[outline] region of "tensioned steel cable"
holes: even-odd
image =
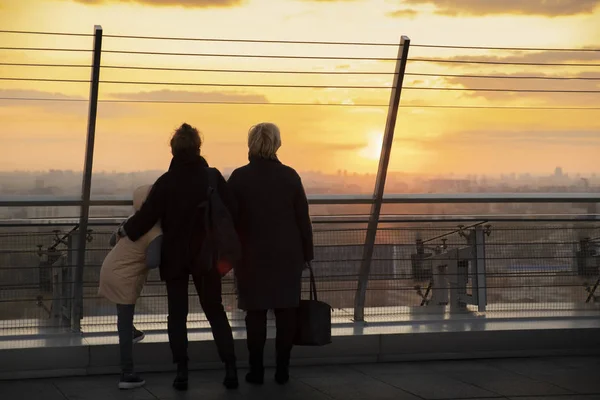
[[[91,68],[91,65],[77,64],[59,64],[37,63],[18,63],[4,62],[0,62],[0,66],[7,66],[30,67],[50,67],[73,68]]]
[[[600,76],[596,77],[567,76],[566,77],[548,76],[526,76],[492,75],[483,75],[461,74],[446,74],[424,73],[405,73],[405,76],[435,77],[465,78],[499,79],[518,79],[525,80],[529,79],[536,80],[589,80],[593,81],[600,80]]]
[[[354,107],[387,107],[389,104],[366,104],[344,103],[296,103],[292,102],[288,103],[284,102],[242,102],[220,101],[207,101],[163,100],[118,100],[104,99],[97,102],[102,103],[121,103],[144,104],[211,104],[222,105],[226,104],[233,105],[268,105],[291,106],[331,106]],[[15,101],[34,101],[49,102],[73,102],[75,103],[88,102],[87,99],[59,98],[44,98],[22,97],[0,97],[0,100]]]
[[[352,57],[330,56],[308,56],[286,55],[239,54],[203,53],[188,53],[166,52],[113,50],[102,50],[103,53],[118,54],[145,55],[174,56],[207,57],[240,58],[281,59],[344,60],[371,61],[398,61],[398,58],[388,57]],[[429,58],[409,58],[408,61],[415,62],[446,63],[469,64],[496,65],[546,66],[583,67],[600,67],[600,64],[590,63],[544,63],[522,62],[489,61],[473,60],[449,59]],[[93,50],[87,49],[63,48],[10,47],[0,47],[0,50],[39,51],[70,52],[90,52]]]
[[[413,62],[445,63],[468,64],[498,65],[510,65],[533,66],[554,66],[577,67],[600,67],[600,64],[588,63],[546,63],[524,62],[516,62],[494,61],[469,60],[451,59],[427,58],[409,58],[408,61]]]
[[[153,85],[176,86],[220,87],[237,87],[260,88],[284,88],[309,89],[391,89],[391,86],[332,85],[303,85],[281,84],[252,84],[230,83],[201,83],[179,82],[139,81],[116,81],[104,80],[99,83],[108,84],[135,85]],[[558,93],[589,94],[600,93],[600,90],[571,90],[525,89],[482,88],[431,87],[403,86],[403,90],[456,91],[493,92],[537,93]],[[26,78],[20,78],[0,77],[0,80],[11,81],[61,82],[68,83],[89,83],[89,80],[62,79]]]
[[[344,57],[340,56],[310,56],[288,55],[256,54],[243,54],[231,53],[227,54],[219,53],[191,53],[169,52],[145,51],[135,51],[113,50],[103,50],[102,53],[119,54],[146,55],[167,56],[179,56],[202,57],[213,57],[236,58],[248,58],[271,59],[290,59],[325,60],[349,60],[372,61],[397,61],[399,58],[389,57],[352,57],[348,56]]]
[[[93,52],[93,49],[67,48],[57,48],[35,47],[0,47],[0,50],[13,51],[38,51],[61,52]]]
[[[132,35],[109,35],[102,35],[107,38],[130,39],[153,40],[184,41],[215,42],[244,43],[284,44],[320,45],[331,45],[354,46],[373,46],[394,47],[398,47],[400,43],[368,42],[353,42],[331,41],[310,41],[288,40],[256,39],[245,39],[219,38],[167,37],[154,36]]]
[[[136,66],[112,65],[102,65],[102,69],[142,70],[155,71],[199,72],[238,73],[278,74],[303,74],[326,75],[395,75],[395,72],[375,71],[314,71],[292,70],[255,70],[233,69],[216,69],[194,68],[160,67]],[[0,62],[0,66],[42,67],[87,68],[91,68],[91,65],[75,64],[47,64],[25,63],[12,63]]]
[[[497,47],[475,46],[447,45],[425,44],[413,44],[411,43],[410,47],[423,48],[434,48],[457,49],[485,50],[517,51],[529,51],[542,52],[540,51],[549,52],[553,51],[560,52],[600,52],[600,49],[592,48],[551,48],[529,47]]]
[[[62,32],[51,32],[31,31],[9,30],[0,30],[0,33],[5,34],[17,34],[40,35],[63,36],[86,37],[93,37],[93,34],[76,33]]]
[[[581,80],[600,81],[600,77],[592,77],[570,76],[565,77],[547,76],[517,76],[495,75],[481,75],[459,74],[413,73],[406,73],[405,76],[429,77],[471,78],[492,79],[547,80]],[[286,71],[264,70],[238,70],[216,69],[182,69],[182,71],[228,73],[251,73],[274,74],[325,74],[344,75],[357,74],[355,75],[367,74],[395,75],[394,73],[378,72],[335,72],[331,71],[325,72],[301,71]],[[83,65],[69,65],[47,64],[22,64],[0,63],[0,66],[40,66],[59,67],[63,66],[68,67],[90,67]],[[47,80],[44,78],[9,78],[17,80]],[[122,68],[118,67],[104,66],[103,68]],[[150,67],[138,67],[141,69],[153,69]],[[47,79],[50,81],[62,81],[60,80]],[[138,68],[136,67],[122,67],[125,68]],[[82,80],[75,81],[90,82]]]
[[[405,86],[401,89],[406,90],[420,90],[443,91],[462,91],[485,92],[504,92],[527,93],[569,93],[586,94],[600,93],[600,90],[558,90],[536,89],[513,89],[491,88],[466,88],[444,87],[425,87]]]
[[[297,85],[275,84],[248,84],[226,83],[204,83],[182,82],[139,81],[121,81],[101,80],[100,83],[107,84],[136,85],[155,85],[178,86],[190,86],[213,87],[244,87],[267,88],[298,88],[331,89],[391,89],[391,86],[371,86],[349,85]],[[46,82],[79,83],[90,83],[90,80],[65,79],[25,78],[0,77],[0,81],[23,81]]]
[[[164,36],[130,35],[104,34],[103,37],[108,38],[152,40],[187,41],[218,42],[245,43],[301,44],[312,45],[337,45],[360,46],[374,46],[397,47],[400,43],[382,42],[319,41],[292,40],[252,39],[220,38],[194,37],[168,37]],[[510,47],[457,45],[427,44],[411,43],[411,47],[420,48],[438,48],[455,49],[488,50],[523,51],[549,51],[566,52],[600,52],[600,49],[590,48],[554,48],[532,47]],[[0,30],[0,33],[13,34],[46,35],[63,36],[90,37],[94,34],[59,32],[27,31],[11,30]]]
[[[326,60],[347,60],[370,61],[396,61],[398,58],[382,57],[370,57],[314,56],[282,55],[252,54],[240,54],[234,53],[230,54],[214,53],[194,53],[172,52],[144,51],[122,50],[102,50],[103,54],[145,55],[164,56],[199,57],[245,58],[274,59],[287,59]],[[13,51],[38,51],[61,52],[92,52],[92,49],[64,48],[23,47],[0,47],[0,50]]]
[[[110,69],[160,71],[189,72],[232,73],[274,74],[296,74],[319,75],[395,75],[395,72],[375,71],[317,71],[295,70],[260,70],[238,69],[224,69],[212,68],[208,69],[165,67],[110,65],[103,65],[101,69]],[[550,80],[586,80],[593,81],[600,80],[600,76],[596,77],[568,76],[525,76],[491,75],[456,74],[436,73],[406,73],[404,76],[432,77],[469,78],[493,79]],[[91,68],[91,65],[75,64],[53,64],[19,63],[12,63],[0,62],[0,66],[34,67],[77,68]]]
[[[388,104],[368,104],[346,103],[321,103],[267,102],[241,102],[219,101],[199,101],[155,100],[118,100],[102,99],[98,103],[121,103],[144,104],[203,104],[226,105],[260,105],[283,106],[331,106],[354,107],[388,107]],[[596,110],[600,110],[600,107],[578,107],[512,106],[482,106],[460,105],[400,105],[400,108],[426,109],[430,108],[435,109],[494,109],[517,110],[572,110],[577,111]],[[36,98],[0,97],[0,100],[15,101],[30,101],[53,102],[88,102],[87,99]]]

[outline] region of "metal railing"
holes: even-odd
[[[384,194],[380,197],[382,204],[451,204],[455,203],[466,204],[477,203],[481,204],[490,203],[580,203],[584,204],[600,202],[600,194],[596,193],[471,193],[449,194]],[[67,206],[81,206],[83,201],[80,197],[70,196],[53,196],[41,195],[31,196],[9,195],[0,195],[0,207]],[[373,195],[340,194],[336,195],[312,195],[308,194],[310,205],[350,205],[355,204],[370,205],[377,201]],[[130,196],[95,196],[89,200],[90,207],[101,206],[132,206],[132,200]]]
[[[356,320],[357,313],[364,320],[420,314],[453,314],[507,311],[594,310],[600,262],[600,218],[596,215],[570,213],[562,215],[503,215],[381,216],[372,247],[368,275],[361,274],[370,215],[314,217],[316,252],[315,268],[321,297],[332,305],[338,315]],[[78,218],[59,220],[8,220],[0,222],[0,325],[4,328],[21,328],[47,326],[68,326],[75,330],[113,329],[114,307],[97,296],[99,269],[109,249],[108,237],[121,218],[88,218],[88,232],[81,238]],[[512,201],[544,202],[544,195],[493,195],[448,196],[428,195],[384,196],[383,202],[396,203],[432,202],[437,203],[504,203]],[[152,273],[139,301],[137,322],[162,326],[166,320],[166,292],[156,274]],[[368,204],[373,201],[364,196],[311,196],[310,204]],[[1,206],[26,207],[32,205],[73,205],[74,199],[55,199],[50,202],[39,199],[17,200],[5,198],[0,199]],[[237,308],[233,281],[228,277],[223,281],[224,303],[234,321],[241,318]],[[547,201],[559,203],[597,203],[600,197],[588,194],[547,195]],[[129,199],[102,198],[89,201],[95,205],[132,205]],[[203,314],[196,301],[192,301],[190,321],[201,325],[205,323]],[[82,238],[86,244],[85,252],[77,251]],[[83,257],[85,261],[82,267],[78,260]],[[74,273],[80,269],[81,280]],[[361,281],[365,291],[358,291]]]
[[[360,259],[361,267],[356,273],[356,285],[352,313],[354,321],[364,321],[368,287],[379,224],[401,222],[397,216],[381,216],[381,207],[385,204],[433,204],[514,203],[572,203],[595,204],[600,202],[600,196],[588,193],[550,194],[537,193],[521,194],[469,194],[447,195],[425,194],[386,195],[377,192],[374,196],[340,195],[329,196],[315,195],[309,196],[310,205],[371,205],[369,214],[361,215],[321,216],[315,218],[315,222],[334,224],[367,224]],[[79,230],[72,234],[72,242],[69,248],[77,258],[70,258],[69,265],[77,267],[69,269],[68,277],[74,282],[70,291],[60,290],[73,299],[68,310],[73,313],[69,319],[74,330],[80,330],[78,324],[84,317],[83,306],[84,270],[87,264],[84,259],[88,242],[88,235],[78,235],[79,231],[88,230],[88,226],[93,223],[89,218],[89,208],[97,206],[132,206],[132,199],[116,196],[108,196],[86,200],[69,197],[56,198],[40,196],[36,197],[0,196],[0,206],[9,207],[52,206],[76,206],[87,211],[80,216],[77,222]],[[561,215],[546,216],[545,220],[557,222]],[[489,220],[489,216],[471,216],[470,220]],[[560,219],[568,222],[578,216],[567,215]],[[595,219],[595,215],[584,215],[585,220]],[[75,220],[67,221],[62,224],[75,224]],[[437,284],[446,285],[449,282],[444,281]],[[511,217],[505,217],[504,221],[510,221]],[[425,216],[420,222],[427,221]],[[410,220],[404,215],[404,221]],[[460,221],[461,217],[454,219]],[[101,264],[100,260],[95,264]]]

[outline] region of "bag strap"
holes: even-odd
[[[187,239],[188,242],[186,258],[191,259],[191,250],[192,246],[195,246],[195,243],[192,243],[192,241],[194,226],[198,217],[198,212],[208,206],[208,202],[209,201],[205,200],[196,205],[194,212],[192,216],[189,220],[188,227],[188,233],[189,235]],[[205,231],[208,232],[208,225],[207,221],[204,221]]]
[[[216,192],[218,189],[218,182],[216,168],[206,167],[207,175],[208,174],[209,193],[210,195],[211,189]]]
[[[201,210],[208,210],[210,206],[210,196],[212,191],[216,190],[217,184],[216,174],[214,168],[206,167],[205,169],[208,176],[208,180],[207,199],[197,204],[195,208],[193,216],[190,220],[188,229],[190,233],[189,241],[188,246],[188,258],[189,258],[191,249],[190,249],[193,244],[191,240],[193,229],[194,224],[198,216],[198,212]],[[208,234],[211,228],[210,223],[209,214],[208,212],[204,221],[204,228],[207,235],[208,236],[204,239],[209,241]]]
[[[310,263],[307,263],[308,268],[310,276],[310,300],[318,301],[317,296],[316,282],[315,280],[314,273],[312,267]]]

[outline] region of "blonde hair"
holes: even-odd
[[[253,156],[265,159],[276,159],[277,157],[276,153],[282,144],[279,128],[275,124],[266,122],[264,123],[260,123],[251,127],[248,134],[248,140],[249,156]]]

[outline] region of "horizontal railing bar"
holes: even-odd
[[[74,196],[0,196],[0,207],[25,207],[48,206],[81,206],[81,199]],[[314,204],[371,204],[372,200],[372,196],[368,195],[309,195],[309,203]],[[132,206],[132,201],[131,197],[125,196],[96,196],[91,199],[91,206]]]
[[[462,204],[471,203],[600,203],[600,194],[594,193],[462,193],[460,194],[388,194],[383,196],[383,202],[387,204],[444,204],[457,203]],[[0,207],[62,206],[81,206],[81,199],[74,196],[12,196],[0,196]],[[349,195],[345,194],[335,195],[308,195],[309,203],[315,205],[338,205],[361,204],[370,205],[373,201],[372,195]],[[97,196],[91,199],[91,206],[132,206],[132,199],[127,196]]]
[[[450,215],[446,214],[442,215],[435,214],[425,215],[381,215],[380,222],[385,223],[420,222],[477,222],[481,221],[498,222],[524,222],[528,221],[541,222],[573,222],[600,221],[600,214],[568,214],[563,214],[482,214],[460,215]],[[334,215],[326,216],[312,217],[313,222],[321,221],[331,223],[341,222],[348,223],[359,223],[368,222],[369,216],[365,215],[355,216]]]
[[[595,193],[462,193],[458,194],[392,194],[384,195],[383,202],[388,204],[429,203],[442,203],[446,204],[453,203],[557,203],[593,203],[600,202],[600,195]]]
[[[81,200],[76,197],[46,196],[0,196],[0,207],[39,207],[52,206],[63,207],[72,206],[77,207],[81,205]]]
[[[364,204],[368,205],[372,203],[372,195],[308,195],[309,204],[320,205],[341,205]],[[132,199],[128,197],[106,197],[104,198],[92,198],[91,202],[91,206],[132,206]]]
[[[454,223],[487,221],[492,222],[544,222],[548,223],[557,222],[565,223],[572,222],[600,222],[600,214],[522,214],[472,215],[433,215],[382,215],[379,222],[384,224],[401,223]],[[10,219],[0,220],[0,227],[71,227],[79,222],[79,218],[74,217],[70,218],[22,219]],[[342,215],[321,215],[311,217],[312,223],[323,224],[362,224],[367,223],[369,219],[368,215],[358,215],[354,216]],[[127,217],[90,218],[88,226],[117,226]]]

